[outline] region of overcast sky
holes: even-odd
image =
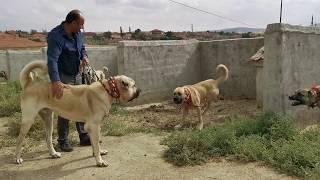
[[[85,26],[85,31],[97,31],[101,32],[110,31],[119,31],[119,27],[122,26],[123,30],[127,32],[130,25],[132,31],[139,28],[143,31],[158,29],[165,31],[190,31],[192,23],[194,31],[213,30],[234,27],[252,27],[265,28],[267,24],[279,22],[280,6],[280,0],[175,0],[175,1],[233,20],[231,21],[185,7],[167,0],[5,0],[1,0],[0,13],[0,31],[18,29],[30,31],[30,29],[35,29],[40,31],[44,29],[49,31],[63,20],[68,12],[73,9],[80,9],[83,13],[86,19]],[[296,25],[309,25],[311,22],[311,16],[314,15],[315,21],[320,23],[320,0],[283,0],[283,22]]]

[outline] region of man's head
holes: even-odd
[[[82,29],[84,29],[84,22],[85,20],[80,10],[75,9],[75,10],[70,11],[67,15],[65,21],[66,25],[67,23],[70,28],[70,30],[72,33],[76,33],[78,32]]]

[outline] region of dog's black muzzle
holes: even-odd
[[[182,98],[179,96],[175,96],[173,99],[174,103],[177,104],[181,104],[182,102]]]
[[[291,103],[293,104],[290,105],[295,106],[306,104],[303,102],[305,101],[303,101],[298,97],[296,95],[293,95],[288,97],[290,99],[288,100],[295,101]]]
[[[132,101],[134,99],[138,98],[139,94],[140,95],[141,90],[139,87],[136,91],[136,92],[132,97],[129,101],[128,99],[128,102]]]

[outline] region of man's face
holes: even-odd
[[[83,17],[81,16],[79,16],[81,17],[76,20],[72,22],[73,32],[76,33],[81,31],[81,29],[84,29],[84,21],[85,21]]]

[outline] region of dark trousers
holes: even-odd
[[[58,133],[58,142],[60,143],[64,143],[68,142],[69,128],[69,120],[62,117],[58,116],[58,121],[57,125]],[[69,75],[61,73],[60,74],[60,79],[62,83],[67,84],[74,85],[78,85],[82,82],[80,73],[76,75]],[[84,129],[84,123],[82,122],[76,122],[76,128],[79,134],[79,136],[80,138],[87,135],[87,133]]]

